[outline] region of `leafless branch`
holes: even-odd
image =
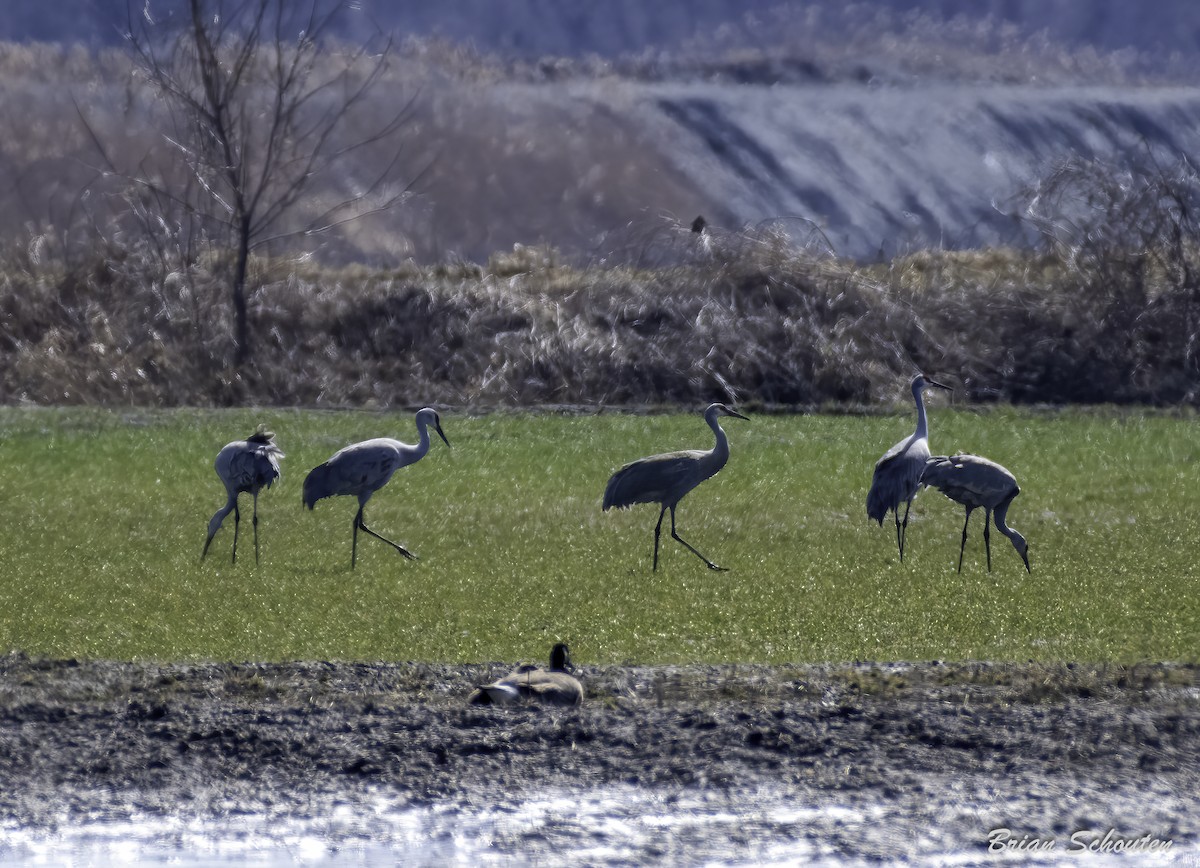
[[[386,142],[409,122],[415,98],[360,137],[339,141],[382,79],[393,45],[389,38],[381,48],[334,46],[333,35],[339,17],[348,7],[347,0],[165,0],[156,11],[154,0],[127,0],[127,44],[144,77],[161,96],[171,127],[162,136],[177,156],[188,180],[180,190],[142,173],[131,180],[157,203],[226,229],[233,240],[234,263],[231,281],[236,339],[243,359],[249,349],[245,286],[249,253],[279,239],[313,233],[394,206],[409,190],[379,196],[401,168],[399,151],[365,188],[350,193],[318,215],[301,219],[299,227],[290,225],[314,182],[358,150]]]

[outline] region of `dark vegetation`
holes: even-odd
[[[340,406],[404,406],[424,402],[469,405],[701,403],[713,399],[786,406],[871,403],[895,395],[900,381],[919,368],[956,381],[970,401],[1197,404],[1200,289],[1193,207],[1200,183],[1188,166],[1118,180],[1108,166],[1067,165],[1034,195],[1029,213],[1047,230],[1045,250],[924,253],[882,264],[860,265],[795,247],[771,230],[697,235],[677,226],[641,251],[658,264],[566,264],[551,250],[528,247],[478,265],[334,268],[255,259],[250,312],[258,348],[249,363],[238,368],[218,256],[170,271],[140,248],[103,247],[71,262],[38,257],[35,245],[9,248],[0,279],[0,398],[7,402],[180,405],[257,403]]]
[[[896,396],[899,383],[920,368],[956,382],[969,400],[1029,403],[1101,402],[1196,405],[1200,295],[1196,209],[1200,180],[1188,161],[1137,154],[1121,165],[1081,158],[1062,162],[1010,205],[1035,247],[970,252],[929,251],[865,265],[839,256],[807,222],[790,219],[739,229],[688,230],[694,211],[628,221],[636,194],[691,209],[688,191],[618,118],[574,132],[538,98],[520,104],[520,117],[481,84],[521,87],[557,79],[684,76],[747,78],[746,69],[793,69],[781,55],[747,54],[715,37],[669,59],[644,57],[645,67],[591,59],[521,65],[433,41],[408,43],[380,64],[358,69],[355,51],[329,43],[307,60],[315,80],[340,83],[288,120],[304,129],[304,110],[340,120],[331,155],[363,142],[351,161],[321,160],[327,178],[284,185],[290,208],[248,245],[178,205],[188,197],[228,199],[195,164],[141,68],[121,50],[22,44],[0,46],[0,69],[8,86],[0,101],[9,132],[0,152],[8,183],[0,192],[0,402],[18,403],[371,405],[695,404],[714,399],[787,407],[865,404]],[[997,81],[982,57],[1023,78],[1135,75],[1121,57],[1059,52],[1001,27],[932,24],[913,17],[885,60],[901,78],[925,74]],[[608,209],[614,230],[571,249],[505,244],[502,226],[475,240],[499,251],[479,265],[454,254],[465,218],[423,195],[391,211],[386,225],[370,218],[318,232],[324,216],[359,190],[373,193],[358,212],[393,205],[427,169],[467,200],[501,197],[551,223],[571,224],[571,199]],[[877,79],[884,65],[863,30],[839,58],[817,57],[815,80]],[[538,177],[557,197],[540,201],[540,187],[507,186],[486,168],[496,161],[530,164],[512,177]],[[994,44],[992,53],[938,54],[949,67],[921,68],[931,33],[945,46]],[[550,173],[528,153],[534,138],[545,151],[565,155]],[[328,96],[354,94],[368,80],[378,88],[369,104]],[[853,55],[874,57],[876,69],[858,72],[845,59]],[[376,189],[379,166],[399,166],[398,178]],[[378,139],[379,122],[403,116],[405,122]],[[769,18],[747,27],[779,31],[786,22]],[[1020,55],[1025,67],[995,61]],[[226,230],[246,215],[226,214]]]

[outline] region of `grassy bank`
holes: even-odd
[[[383,434],[414,440],[411,414],[279,410],[120,412],[74,409],[0,410],[0,460],[8,470],[0,498],[8,520],[0,544],[0,648],[54,656],[171,659],[351,659],[463,661],[541,657],[554,639],[567,639],[580,660],[592,662],[751,661],[767,662],[872,659],[1195,660],[1200,624],[1195,548],[1200,522],[1190,504],[1198,452],[1190,419],[1113,413],[972,412],[935,406],[930,416],[934,451],[971,450],[999,460],[1015,472],[1024,487],[1008,518],[1031,541],[1032,576],[1005,540],[993,534],[994,573],[986,573],[977,515],[962,576],[955,572],[962,510],[933,491],[918,498],[904,564],[897,562],[893,532],[868,523],[863,504],[874,460],[913,426],[910,412],[895,416],[757,415],[748,423],[727,419],[733,454],[727,469],[685,499],[678,514],[682,535],[731,572],[715,574],[668,538],[658,573],[649,571],[655,507],[602,515],[598,505],[609,473],[627,460],[658,451],[712,444],[699,415],[442,414],[451,449],[437,441],[424,461],[403,470],[367,506],[368,523],[422,556],[411,564],[374,539],[360,539],[358,570],[350,572],[351,498],[322,501],[311,514],[299,504],[303,474],[345,443]],[[237,565],[229,564],[232,518],[200,562],[205,525],[224,497],[211,463],[219,447],[262,422],[271,425],[286,453],[283,482],[260,498],[262,563],[255,567],[249,522],[244,522]]]

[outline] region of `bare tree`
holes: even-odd
[[[395,147],[369,178],[344,182],[341,193],[315,213],[298,207],[316,179],[333,175],[340,162],[357,151],[390,140],[406,122],[413,102],[352,131],[348,119],[361,117],[367,97],[381,80],[391,49],[390,39],[381,46],[334,45],[334,25],[349,3],[340,0],[129,0],[127,42],[132,56],[165,108],[164,137],[185,168],[173,183],[168,173],[140,172],[133,180],[144,190],[143,200],[201,225],[208,236],[225,238],[232,255],[230,291],[238,363],[245,362],[252,349],[247,307],[247,275],[251,252],[284,237],[313,233],[394,205],[408,189],[393,182],[402,149]]]

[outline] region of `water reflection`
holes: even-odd
[[[459,800],[417,807],[381,790],[337,806],[319,817],[289,813],[235,813],[216,818],[135,814],[120,820],[63,821],[54,829],[0,828],[0,863],[19,866],[102,865],[245,866],[401,864],[408,865],[478,865],[524,863],[561,863],[603,865],[656,862],[695,865],[858,865],[873,862],[884,853],[941,865],[1072,864],[1069,854],[988,854],[983,839],[969,845],[942,837],[923,817],[902,816],[895,805],[798,804],[783,792],[723,793],[680,789],[667,793],[630,787],[607,787],[581,793],[559,792],[498,800]],[[1173,864],[1180,859],[1196,859],[1200,850],[1182,845],[1164,859],[1139,859],[1139,864]],[[1117,858],[1091,857],[1088,866],[1118,864]]]

